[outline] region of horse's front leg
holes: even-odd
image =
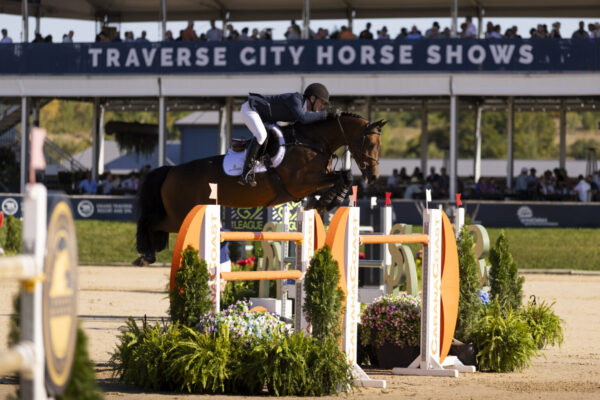
[[[328,178],[332,179],[333,186],[329,188],[324,192],[320,192],[320,198],[317,200],[315,196],[318,193],[309,196],[306,208],[309,209],[314,208],[321,214],[334,208],[340,206],[348,195],[352,182],[351,170],[335,173],[329,174]]]

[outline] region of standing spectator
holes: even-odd
[[[575,187],[573,188],[573,192],[577,194],[578,196],[579,201],[583,202],[587,202],[589,201],[588,197],[588,193],[591,189],[591,185],[584,179],[583,175],[579,175],[578,180],[579,181]]]
[[[562,37],[560,33],[560,29],[561,25],[560,22],[557,21],[552,24],[552,30],[550,33],[549,37],[552,38],[557,39],[561,39]]]
[[[240,35],[238,40],[244,41],[248,41],[252,39],[248,36],[249,29],[248,27],[244,27],[241,32],[241,35]]]
[[[404,26],[396,38],[396,40],[399,40],[406,39],[408,34],[407,30]]]
[[[136,41],[134,39],[133,32],[131,31],[126,31],[124,37],[124,42],[132,42]]]
[[[344,26],[342,26],[341,29],[341,31],[339,35],[339,39],[344,40],[354,40],[357,38],[356,37],[348,27]]]
[[[431,28],[427,29],[425,33],[425,38],[435,38],[439,36],[439,32],[440,28],[439,23],[436,21],[434,21]]]
[[[598,32],[597,25],[598,24],[591,23],[589,25],[588,23],[589,37],[592,38],[599,38],[600,36],[600,32]]]
[[[386,26],[383,26],[381,30],[377,32],[378,35],[377,39],[385,39],[389,40],[390,38],[388,31]]]
[[[466,24],[463,33],[463,37],[466,38],[477,38],[477,30],[475,26],[472,22],[472,17],[467,15],[465,23]]]
[[[511,31],[512,30],[514,34],[514,38],[521,39],[521,37],[518,33],[518,27],[515,25],[511,27]]]
[[[233,40],[234,30],[233,25],[231,24],[227,24],[225,30],[224,36],[224,40]]]
[[[590,186],[590,193],[591,201],[599,201],[600,199],[599,191],[599,187],[592,176],[593,175],[588,175],[586,179],[586,181]]]
[[[319,28],[313,39],[316,40],[326,40],[329,35],[329,34],[328,30],[323,28]]]
[[[0,40],[0,43],[8,43],[6,44],[12,43],[12,39],[9,37],[6,29],[2,29],[1,31],[2,37]]]
[[[168,30],[166,33],[166,39],[165,37],[164,41],[174,41],[173,35],[171,30]]]
[[[486,31],[484,35],[485,38],[487,39],[491,38],[494,31],[494,24],[490,21],[488,21],[486,27]]]
[[[536,171],[537,172],[535,168],[531,168],[529,176],[527,176],[527,183],[529,196],[527,196],[531,199],[537,200],[538,195],[539,191],[539,181],[536,175]]]
[[[136,41],[147,42],[149,42],[146,36],[147,36],[147,32],[144,30],[143,30],[140,37],[138,37]]]
[[[369,21],[366,25],[366,28],[362,31],[361,31],[359,35],[359,39],[362,39],[369,40],[373,39],[373,35],[370,31],[371,27],[371,23]]]
[[[392,192],[396,190],[397,186],[399,183],[399,178],[398,169],[393,169],[393,174],[387,178],[387,189]]]
[[[414,24],[411,29],[411,31],[407,36],[406,38],[409,39],[420,39],[422,38],[421,33]]]
[[[44,37],[38,32],[39,33],[35,33],[35,36],[33,41],[31,42],[34,43],[43,43],[44,41]]]
[[[74,33],[72,30],[68,32],[68,34],[63,35],[62,43],[73,43],[73,37]]]
[[[78,186],[78,189],[79,193],[88,194],[96,194],[97,192],[97,182],[92,178],[92,174],[89,170],[86,174],[86,178],[81,181]]]
[[[287,40],[297,40],[301,39],[301,32],[300,27],[296,24],[295,20],[291,19],[291,24],[287,29],[286,33],[284,35]]]
[[[102,185],[102,194],[105,195],[110,195],[112,191],[112,190],[117,188],[117,186],[113,177],[111,173],[107,171],[106,177]]]
[[[182,41],[194,41],[198,39],[198,38],[195,31],[194,30],[194,23],[191,19],[190,21],[189,19],[187,27],[181,33],[181,37]],[[215,20],[211,21],[211,25],[214,25],[214,21]]]
[[[585,25],[584,21],[580,21],[579,24],[579,29],[574,32],[572,36],[573,39],[585,39],[589,38],[589,36],[588,32],[585,31]]]
[[[528,177],[527,175],[528,171],[526,167],[521,168],[521,174],[517,178],[515,184],[515,192],[520,200],[524,200],[527,199],[528,193]]]
[[[257,28],[253,28],[252,33],[251,40],[259,40],[259,32]]]
[[[214,20],[210,20],[210,24],[211,28],[206,32],[206,35],[207,41],[219,41],[223,39],[223,31],[215,26],[215,20],[213,19]]]

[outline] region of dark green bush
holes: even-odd
[[[340,277],[337,261],[333,260],[331,251],[327,245],[323,248],[315,252],[310,264],[310,268],[306,274],[304,281],[304,288],[306,295],[305,303],[303,309],[312,327],[312,335],[318,338],[324,338],[341,334],[341,315],[342,303],[344,299],[344,294],[338,286]]]
[[[476,358],[478,369],[482,371],[499,372],[509,372],[523,369],[531,364],[531,358],[537,354],[537,346],[530,332],[529,325],[524,321],[519,312],[508,306],[501,305],[497,300],[493,300],[490,304],[483,309],[482,314],[473,327],[471,334],[472,341],[478,350]]]
[[[455,337],[459,340],[465,343],[470,343],[470,334],[474,324],[479,316],[481,308],[481,301],[477,292],[481,287],[478,269],[479,267],[473,250],[474,242],[473,237],[469,232],[467,227],[463,226],[459,236],[458,245],[459,268],[460,284],[460,291],[458,315],[455,333]]]
[[[526,306],[522,308],[521,313],[523,318],[528,325],[532,336],[537,347],[541,349],[547,346],[561,345],[564,340],[562,321],[552,310],[554,302],[548,305],[543,300],[539,305],[534,301],[530,301]]]
[[[489,260],[491,265],[489,271],[490,293],[492,299],[496,299],[502,304],[515,310],[519,309],[522,305],[522,299],[523,295],[522,286],[524,281],[524,277],[519,277],[517,267],[509,250],[509,244],[503,230],[496,242],[495,246],[490,251]]]
[[[9,254],[18,254],[22,252],[22,225],[21,221],[13,216],[8,216],[5,220],[6,238],[5,236],[4,250]]]
[[[199,252],[189,245],[182,253],[181,267],[176,272],[174,289],[170,292],[170,304],[169,313],[172,321],[191,327],[195,326],[198,322],[200,317],[210,311],[212,307],[208,282],[209,277],[206,262],[199,259]]]

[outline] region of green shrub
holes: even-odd
[[[338,287],[340,278],[338,263],[332,257],[331,251],[327,245],[324,248],[316,251],[313,258],[311,259],[310,268],[306,274],[304,281],[304,288],[306,295],[305,303],[303,309],[312,328],[312,335],[321,339],[326,337],[340,335],[341,333],[341,317],[342,303],[344,299],[344,292]]]
[[[553,346],[562,344],[564,340],[562,321],[552,310],[554,302],[548,305],[543,300],[539,305],[534,301],[529,301],[526,306],[522,308],[521,313],[523,318],[529,326],[530,332],[538,349],[542,349],[547,345]]]
[[[5,242],[4,246],[4,250],[9,254],[18,254],[22,252],[22,225],[21,221],[13,216],[9,216],[5,219],[6,233]]]
[[[519,312],[514,310],[509,306],[503,306],[495,299],[489,306],[483,308],[482,314],[473,326],[471,338],[478,351],[476,358],[478,369],[482,371],[501,372],[509,372],[522,369],[531,364],[531,358],[537,354],[537,346],[529,330],[528,324],[524,321]]]
[[[517,267],[509,250],[509,245],[506,236],[502,231],[496,242],[495,246],[490,250],[489,260],[491,265],[489,271],[490,293],[492,299],[495,299],[504,305],[516,310],[522,306],[522,299],[523,295],[522,286],[524,281],[524,277],[519,277]]]
[[[199,252],[189,245],[182,253],[181,267],[177,270],[174,282],[174,287],[170,294],[170,304],[169,313],[172,321],[180,323],[186,326],[194,327],[198,322],[200,317],[211,310],[212,306],[208,281],[209,277],[206,262],[199,259]]]
[[[243,280],[241,281],[235,281],[227,282],[225,289],[221,294],[221,309],[225,309],[239,301],[248,299],[251,297],[258,297],[258,281],[249,281]],[[254,271],[254,264],[239,265],[232,262],[231,267],[231,272],[244,271]],[[270,282],[274,284],[274,280]]]
[[[455,333],[455,337],[459,340],[465,343],[470,342],[470,335],[473,325],[479,316],[481,308],[481,301],[477,292],[481,287],[478,269],[479,267],[473,250],[474,244],[473,236],[469,232],[467,227],[463,226],[459,236],[458,245],[460,288],[458,315]]]

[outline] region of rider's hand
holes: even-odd
[[[340,117],[342,112],[339,109],[335,108],[331,108],[327,110],[327,117],[330,118],[338,118]]]

